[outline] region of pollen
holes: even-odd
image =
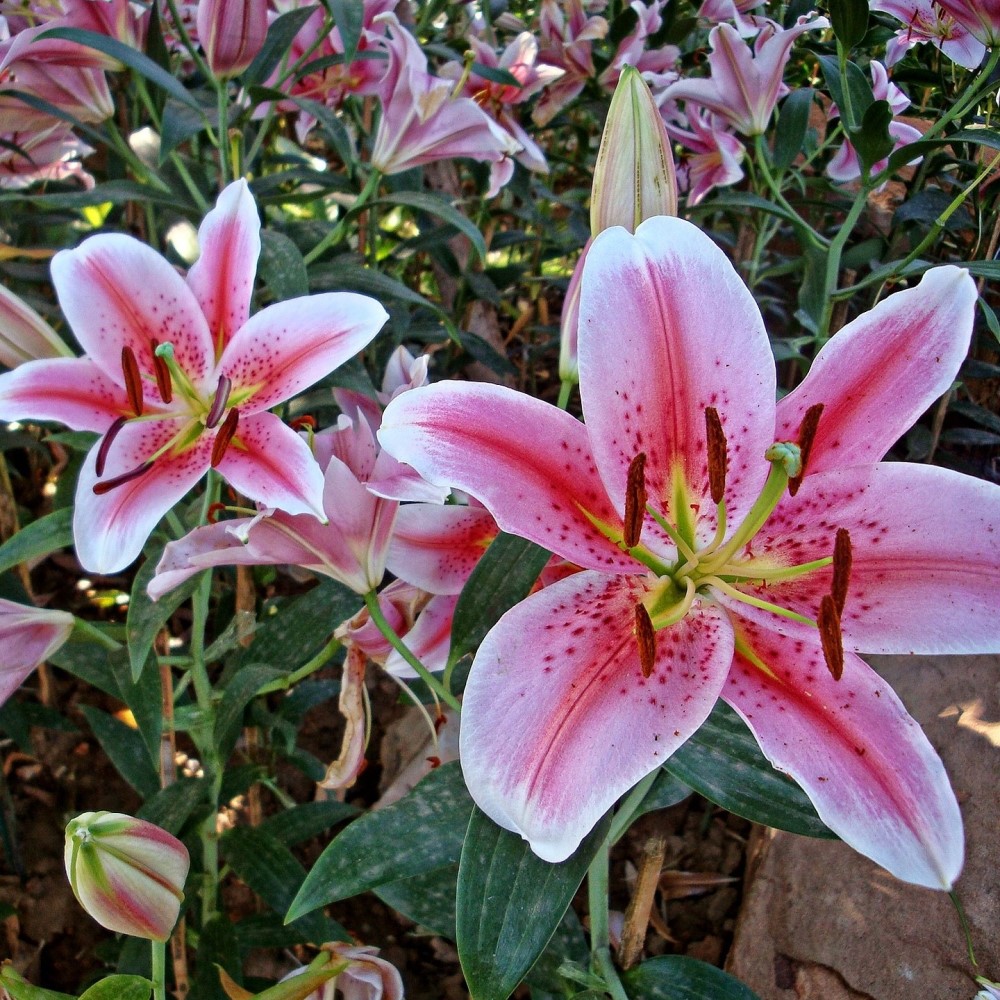
[[[626,546],[630,549],[639,543],[647,499],[647,493],[645,483],[645,468],[646,456],[644,452],[640,452],[632,460],[629,465],[626,489],[623,539]]]
[[[707,407],[705,413],[707,440],[707,454],[710,491],[713,503],[719,505],[724,498],[728,466],[727,443],[724,430],[717,409],[713,407]]]
[[[643,677],[648,679],[651,675],[655,664],[656,652],[656,640],[654,627],[645,606],[640,603],[635,606],[635,624],[634,629],[637,642],[640,663]]]
[[[793,496],[797,493],[805,474],[809,457],[818,428],[820,418],[825,404],[819,403],[808,408],[800,424],[798,441],[801,457],[801,468],[798,474],[790,479],[788,486],[789,493]]]

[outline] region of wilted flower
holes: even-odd
[[[189,853],[180,841],[154,824],[124,814],[101,811],[81,814],[67,825],[64,857],[67,874],[77,900],[92,918],[109,930],[156,941],[167,941],[177,920],[189,866]]]

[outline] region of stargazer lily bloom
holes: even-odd
[[[318,381],[370,343],[388,316],[375,299],[352,293],[328,293],[279,302],[249,317],[260,240],[257,210],[245,180],[227,186],[199,230],[201,255],[184,280],[164,258],[137,240],[121,234],[95,235],[73,250],[59,252],[52,261],[52,279],[63,311],[88,357],[27,362],[0,379],[0,419],[58,420],[77,430],[95,431],[103,435],[86,459],[77,488],[73,532],[79,559],[89,572],[108,573],[122,569],[135,559],[156,523],[213,466],[236,490],[267,506],[323,519],[323,474],[305,441],[267,410]]]
[[[544,860],[564,860],[618,797],[666,760],[703,722],[720,695],[741,714],[775,767],[792,775],[836,834],[904,880],[939,888],[953,884],[963,856],[960,814],[941,761],[888,685],[855,652],[980,652],[1000,648],[995,598],[1000,583],[1000,488],[944,469],[878,461],[909,425],[950,385],[970,341],[976,290],[967,272],[953,266],[930,270],[918,286],[891,296],[840,331],[820,353],[802,385],[775,405],[775,367],[757,305],[723,253],[695,227],[680,220],[655,217],[630,234],[614,227],[595,238],[583,277],[580,307],[580,388],[585,424],[549,404],[492,384],[439,383],[401,396],[387,407],[380,434],[383,447],[430,479],[450,482],[483,502],[503,530],[529,538],[584,569],[533,594],[502,617],[478,650],[465,693],[460,752],[467,783],[479,806],[501,826],[521,833]]]

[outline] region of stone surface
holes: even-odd
[[[947,894],[904,884],[841,843],[815,840],[760,829],[755,838],[759,850],[749,859],[746,892],[728,967],[764,1000],[970,1000],[977,992],[959,920]],[[968,917],[981,975],[1000,980],[1000,789],[997,778],[1000,761],[1000,656],[871,658],[873,664],[893,686],[943,758],[962,808],[966,838],[966,864],[956,888]]]

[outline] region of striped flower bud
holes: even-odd
[[[74,895],[89,915],[109,930],[158,941],[167,941],[177,920],[190,861],[187,850],[179,840],[153,824],[127,815],[102,811],[84,813],[69,822],[66,829],[65,864]]]

